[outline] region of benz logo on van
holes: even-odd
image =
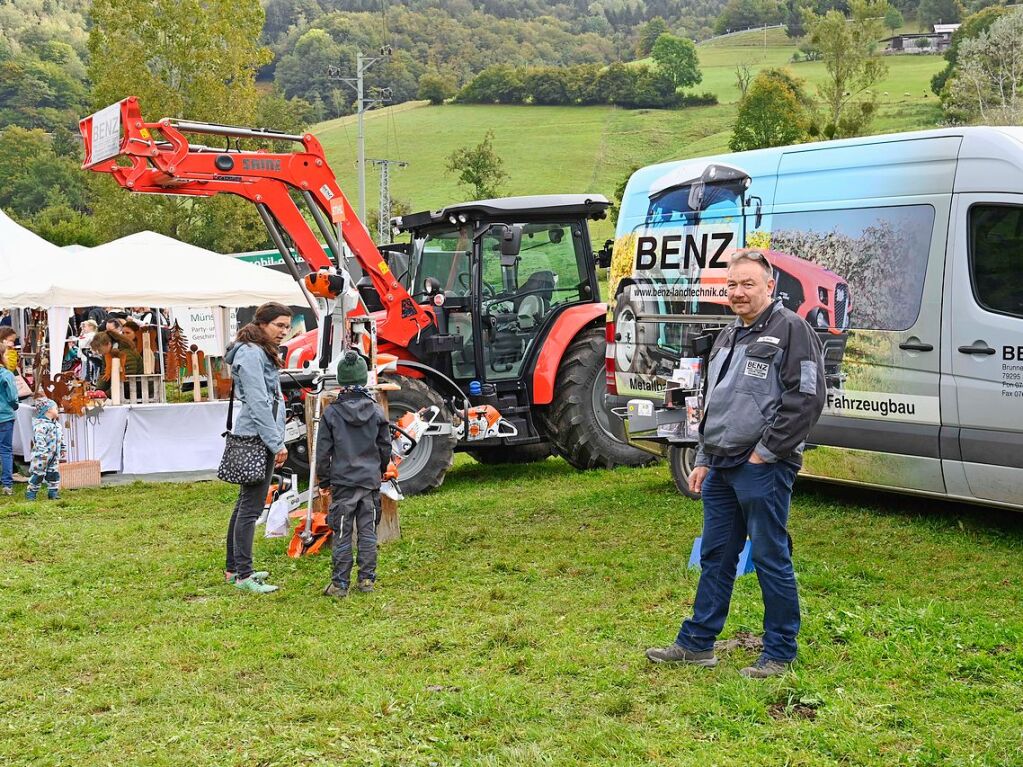
[[[662,270],[689,270],[694,263],[701,268],[726,268],[727,264],[721,258],[734,239],[734,232],[713,232],[700,235],[689,234],[665,235],[661,238],[650,236],[638,236],[635,258],[635,270],[640,271],[653,269],[658,267]]]

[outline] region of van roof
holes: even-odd
[[[817,142],[680,160],[641,168],[632,176],[624,196],[620,221],[628,222],[646,218],[648,197],[669,177],[683,175],[695,166],[715,164],[733,166],[747,172],[753,180],[749,192],[769,204],[823,203],[842,200],[864,200],[934,194],[996,192],[1023,194],[1023,127],[969,126],[877,135]]]

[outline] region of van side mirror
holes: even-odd
[[[611,264],[614,243],[614,239],[606,239],[602,248],[594,254],[596,265],[600,268],[609,268]]]
[[[762,198],[758,196],[749,196],[744,203],[747,206],[756,202],[754,221],[754,229],[758,230],[761,226],[763,221],[763,214],[762,210],[763,206]]]

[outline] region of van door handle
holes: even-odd
[[[965,354],[975,354],[992,355],[996,353],[995,349],[987,346],[985,342],[981,341],[977,341],[973,345],[959,346],[958,351]]]
[[[924,352],[933,351],[933,345],[931,344],[918,341],[907,341],[899,344],[899,349]]]

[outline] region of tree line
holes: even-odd
[[[698,84],[702,79],[695,47],[691,41],[665,33],[659,36],[651,48],[653,65],[614,63],[605,67],[597,65],[581,65],[569,67],[532,67],[514,68],[502,64],[487,67],[456,93],[450,87],[446,89],[438,82],[429,82],[431,89],[421,89],[419,96],[440,104],[451,96],[459,103],[558,105],[580,105],[613,104],[629,108],[671,108],[683,105],[716,104],[716,95],[685,96],[679,90]]]

